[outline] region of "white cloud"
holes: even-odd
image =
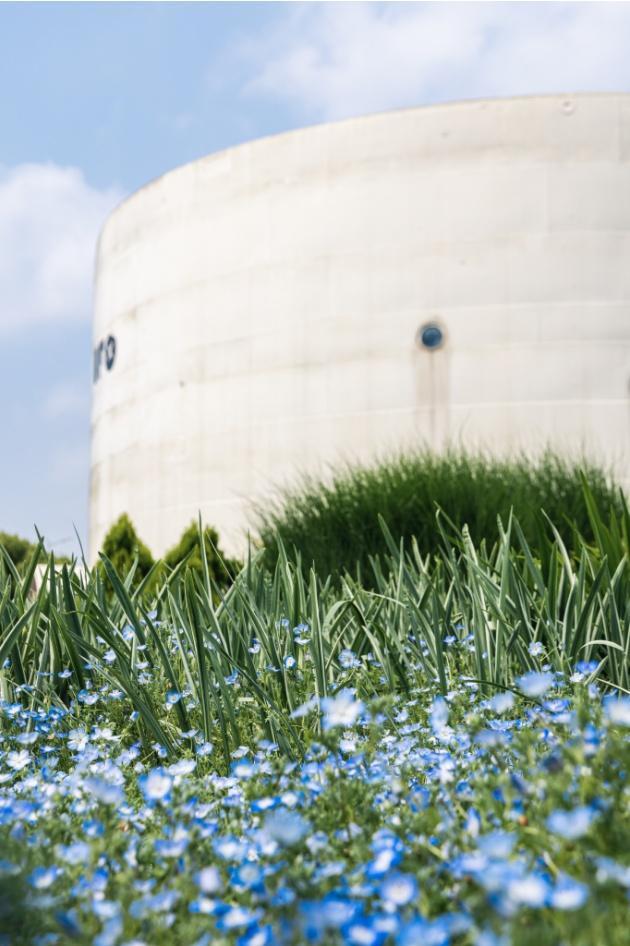
[[[0,334],[17,331],[36,323],[89,318],[91,310],[91,289],[96,241],[102,222],[123,195],[115,188],[100,190],[90,187],[79,169],[48,164],[23,164],[10,168],[0,168]]]
[[[90,399],[89,388],[74,383],[62,382],[49,389],[42,406],[42,414],[46,419],[53,420],[71,416],[89,415],[90,407]]]
[[[245,94],[286,101],[307,119],[333,119],[377,110],[457,99],[552,92],[630,90],[630,3],[356,3],[298,5],[279,20],[271,31],[245,43],[239,53],[249,62],[250,76],[243,86]]]

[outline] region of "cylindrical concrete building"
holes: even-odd
[[[630,486],[630,95],[573,95],[482,101],[405,110],[314,127],[246,144],[178,168],[138,191],[111,215],[100,238],[96,273],[90,534],[92,557],[116,516],[127,511],[153,552],[162,553],[200,511],[230,552],[242,550],[252,504],[302,472],[321,473],[343,460],[363,460],[400,446],[460,444],[500,451],[551,445],[562,451],[583,452],[614,468],[618,477]]]

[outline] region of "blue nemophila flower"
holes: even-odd
[[[139,778],[138,782],[141,790],[147,802],[163,802],[169,799],[173,784],[173,776],[168,773],[165,769],[158,767],[152,770],[147,774]]]
[[[89,861],[90,853],[90,847],[86,842],[80,841],[76,841],[66,846],[62,845],[57,845],[56,850],[57,856],[62,860],[69,864],[74,865],[80,864],[85,865]]]
[[[116,914],[105,921],[100,934],[94,937],[93,946],[117,946],[123,931],[123,920],[121,914]]]
[[[252,801],[250,807],[252,812],[259,813],[276,807],[279,803],[279,799],[276,797],[265,797]]]
[[[501,714],[510,710],[514,705],[514,695],[510,692],[502,692],[497,694],[488,701],[489,708],[496,713]]]
[[[543,672],[531,671],[519,677],[516,682],[520,689],[526,696],[533,697],[538,697],[543,695],[554,685],[555,681],[554,674],[549,672]]]
[[[195,770],[197,762],[193,759],[182,759],[168,766],[167,771],[169,775],[176,776],[185,776],[192,773]]]
[[[250,747],[243,745],[241,745],[230,754],[233,759],[240,759],[250,754]]]
[[[412,811],[417,811],[424,810],[429,806],[431,799],[431,793],[427,787],[420,785],[413,785],[409,793],[408,804]]]
[[[252,911],[240,906],[232,906],[219,919],[216,924],[218,929],[222,931],[226,931],[248,927],[257,921],[261,915],[261,911]]]
[[[303,917],[306,922],[307,931],[313,933],[318,937],[327,929],[341,929],[354,920],[359,912],[359,906],[346,898],[333,893],[328,895],[319,901],[302,903],[300,907]]]
[[[378,928],[373,918],[369,917],[364,917],[350,923],[344,928],[344,942],[351,944],[351,946],[381,946],[385,941],[389,933]]]
[[[237,939],[237,946],[271,946],[274,942],[272,927],[269,925],[262,925],[255,924]]]
[[[107,805],[118,806],[125,800],[125,795],[122,786],[116,782],[111,780],[93,777],[85,780],[83,784],[87,793]]]
[[[232,868],[230,876],[231,882],[236,888],[251,889],[260,892],[264,889],[263,885],[264,871],[260,864],[255,862],[247,862],[237,867]]]
[[[225,906],[221,901],[205,896],[200,896],[189,903],[188,909],[191,914],[212,915],[217,915],[225,911]]]
[[[599,668],[599,663],[596,661],[579,661],[575,666],[574,671],[570,678],[571,683],[577,683],[581,682],[592,675]]]
[[[546,904],[550,889],[548,881],[542,876],[534,872],[522,874],[508,881],[506,891],[509,903],[515,906],[523,906],[533,908],[541,908]]]
[[[350,688],[344,688],[334,697],[326,697],[321,699],[320,706],[323,713],[323,727],[325,731],[338,726],[347,727],[352,726],[363,712],[365,708],[364,704],[361,700],[357,699],[355,690]]]
[[[401,840],[391,833],[386,831],[381,831],[376,834],[372,843],[372,849],[374,852],[374,857],[366,866],[366,877],[373,878],[383,876],[393,867],[399,864],[402,859],[404,849]]]
[[[283,664],[286,669],[293,669],[296,665],[296,658],[291,655],[287,655],[283,660]]]
[[[300,645],[309,644],[310,639],[307,635],[310,629],[308,624],[302,623],[293,628],[294,643]]]
[[[436,737],[441,738],[450,733],[447,726],[449,715],[449,708],[447,703],[442,696],[438,696],[433,701],[430,708],[429,720],[432,731]]]
[[[284,808],[277,808],[269,813],[265,819],[263,828],[264,834],[282,846],[290,846],[299,842],[311,830],[311,824],[298,812]]]
[[[464,912],[455,912],[450,914],[443,914],[432,920],[421,921],[425,926],[424,938],[415,940],[418,946],[428,944],[432,946],[449,946],[453,939],[458,938],[469,931],[473,926],[472,919]],[[413,940],[400,938],[396,941],[407,946],[412,946]]]
[[[57,923],[65,935],[75,938],[80,935],[82,930],[78,918],[76,910],[62,910],[56,912],[54,916]]]
[[[599,883],[604,883],[613,881],[630,890],[630,866],[621,865],[609,857],[596,857],[595,862],[597,870],[596,878]]]
[[[179,899],[180,895],[176,890],[165,889],[154,894],[149,894],[133,902],[130,907],[129,912],[131,916],[138,919],[142,919],[155,913],[159,914],[168,912],[173,908]]]
[[[474,742],[480,746],[490,748],[499,747],[508,743],[510,738],[508,733],[501,732],[493,728],[489,728],[480,731],[475,735]]]
[[[296,808],[300,802],[303,801],[304,796],[303,792],[298,792],[291,790],[282,793],[280,800],[285,807],[290,808]]]
[[[29,884],[36,890],[46,890],[51,887],[62,872],[61,869],[55,866],[47,867],[36,867],[28,877]]]
[[[413,875],[395,872],[388,875],[381,884],[379,890],[379,894],[386,906],[395,908],[403,906],[415,899],[418,893],[418,885]]]
[[[79,729],[75,729],[70,732],[67,742],[68,747],[72,750],[78,752],[83,751],[89,742],[89,738],[85,730]]]
[[[361,666],[361,662],[352,650],[348,649],[343,649],[339,654],[338,660],[341,667],[347,670],[359,667]]]
[[[20,751],[13,751],[8,753],[6,760],[8,766],[16,771],[20,771],[29,765],[31,761],[31,754],[26,750],[22,750]]]
[[[317,696],[313,696],[303,704],[297,707],[291,714],[291,718],[301,718],[305,716],[310,712],[319,707],[320,702]]]
[[[546,826],[551,832],[569,840],[576,840],[587,833],[597,813],[596,809],[591,806],[579,806],[570,811],[556,810],[546,819]]]
[[[245,758],[240,758],[232,762],[231,769],[231,774],[236,778],[246,780],[252,778],[258,773],[259,765],[255,761]]]
[[[154,843],[154,849],[158,855],[167,858],[180,858],[185,852],[189,843],[189,835],[187,830],[183,825],[178,825],[173,832],[171,837],[163,839],[156,839]]]
[[[91,692],[86,689],[81,689],[77,695],[77,699],[82,703],[88,706],[93,705],[97,703],[99,699],[98,693]]]
[[[542,642],[538,641],[531,641],[528,646],[528,652],[533,656],[541,656],[544,652],[544,648]]]
[[[478,812],[472,807],[468,812],[464,826],[464,830],[473,838],[478,837],[481,827],[481,820]]]
[[[92,911],[97,918],[101,920],[109,920],[121,914],[121,907],[117,902],[99,897],[95,899],[92,905]],[[133,886],[139,886],[139,883]],[[145,884],[145,890],[147,885]]]
[[[240,860],[244,857],[246,850],[246,845],[244,841],[230,835],[218,838],[213,843],[213,849],[218,856],[226,860],[232,860],[236,861]]]
[[[605,698],[603,703],[605,715],[609,722],[616,725],[626,726],[630,726],[630,696],[611,696]]]
[[[305,843],[311,854],[316,854],[321,851],[326,849],[326,848],[329,843],[329,837],[324,831],[317,831],[307,837]]]
[[[505,860],[510,856],[516,840],[514,834],[502,831],[495,831],[488,834],[480,836],[477,841],[477,846],[481,852],[489,858]]]
[[[201,756],[206,756],[211,754],[214,748],[214,743],[205,741],[195,746],[195,751],[196,755]]]
[[[101,837],[104,832],[104,824],[100,821],[96,819],[85,819],[82,824],[82,830],[87,837],[92,838]]]
[[[551,773],[557,773],[563,770],[564,762],[562,755],[559,751],[554,750],[542,760],[542,767],[547,771]]]
[[[221,875],[217,867],[210,866],[201,869],[195,876],[195,881],[200,890],[206,894],[213,894],[218,892],[223,886]]]
[[[573,879],[565,875],[561,875],[557,880],[554,888],[550,895],[550,906],[559,910],[575,910],[581,908],[587,901],[589,894],[588,887],[584,884]]]

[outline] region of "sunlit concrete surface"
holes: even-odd
[[[242,551],[252,504],[304,471],[319,474],[344,460],[364,460],[405,444],[441,447],[450,442],[505,452],[551,445],[574,454],[581,451],[611,466],[628,487],[630,481],[630,95],[569,95],[484,101],[399,111],[315,127],[246,144],[181,167],[140,189],[111,215],[100,237],[97,260],[93,341],[100,373],[93,387],[90,546],[93,558],[109,525],[125,510],[155,554],[165,550],[200,509],[204,521],[216,526],[229,551]],[[418,343],[418,329],[429,322],[441,327],[443,345],[430,351]]]

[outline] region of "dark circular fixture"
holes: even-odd
[[[418,330],[418,340],[421,346],[430,350],[436,350],[444,344],[444,337],[442,329],[435,323],[427,323]]]

